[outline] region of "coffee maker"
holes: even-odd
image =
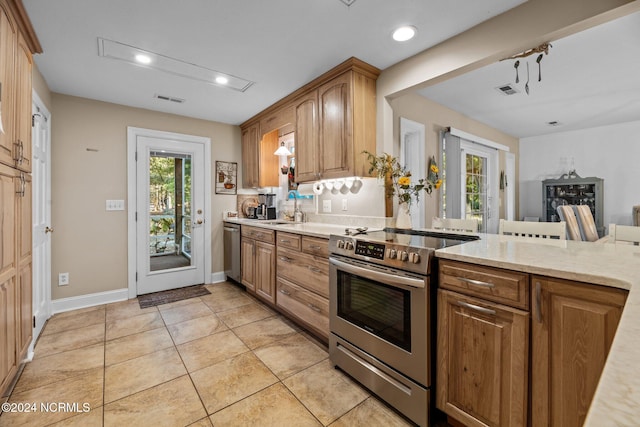
[[[258,195],[258,206],[256,209],[256,215],[258,219],[267,220],[276,219],[275,194],[269,193],[262,193]]]

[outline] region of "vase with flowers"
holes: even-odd
[[[393,198],[394,194],[398,199],[398,209],[396,217],[396,228],[412,228],[410,212],[410,207],[414,200],[418,204],[422,191],[428,194],[432,193],[433,189],[439,189],[442,183],[438,176],[439,170],[435,157],[431,156],[429,160],[427,177],[412,182],[412,173],[404,166],[402,166],[397,158],[385,152],[379,156],[364,150],[370,164],[369,173],[375,172],[378,178],[384,180],[385,184],[385,193],[387,198]]]

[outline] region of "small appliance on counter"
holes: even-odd
[[[276,219],[276,214],[275,199],[276,195],[272,193],[262,193],[258,195],[258,205],[255,209],[255,215],[257,219],[267,220]]]

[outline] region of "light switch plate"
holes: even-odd
[[[347,211],[348,209],[348,199],[344,198],[346,199],[342,199],[342,211]]]
[[[331,211],[331,200],[323,200],[323,213],[330,213]]]
[[[106,200],[106,210],[109,211],[122,211],[125,209],[124,206],[124,200]]]

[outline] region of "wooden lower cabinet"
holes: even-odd
[[[527,423],[529,312],[453,292],[441,288],[438,292],[438,366],[436,406],[458,421],[468,426],[523,426]]]
[[[242,237],[241,240],[241,283],[250,291],[255,292],[255,241],[256,240]]]
[[[276,288],[275,284],[276,272],[276,261],[275,257],[276,251],[274,245],[257,241],[255,244],[255,289],[256,295],[269,302],[274,305],[276,301]]]
[[[624,290],[543,277],[533,276],[532,281],[532,388],[531,426],[582,427],[618,325],[627,294]]]
[[[16,287],[15,276],[9,278],[0,284],[0,397],[12,381],[18,366],[16,346],[16,324],[15,320],[16,306]]]

